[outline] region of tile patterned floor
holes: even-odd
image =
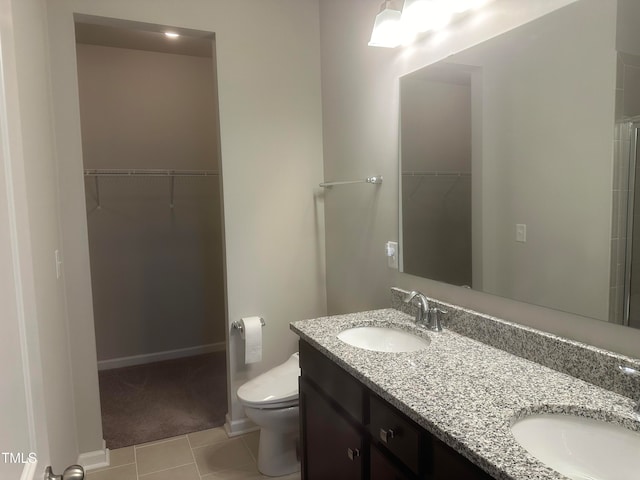
[[[223,428],[216,428],[149,443],[122,448],[110,451],[111,465],[107,468],[92,470],[87,473],[86,480],[253,480],[274,478],[261,475],[256,467],[259,433],[255,432],[233,438],[228,438]],[[284,480],[300,480],[300,473],[278,478]]]

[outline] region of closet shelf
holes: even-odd
[[[429,176],[451,176],[458,177],[467,176],[471,176],[470,172],[443,171],[421,172],[417,171],[415,172],[402,172],[401,176],[422,176],[420,177]]]
[[[175,183],[174,181],[176,177],[196,177],[219,176],[218,172],[210,170],[175,170],[153,169],[84,169],[84,176],[89,177],[94,177],[95,181],[97,209],[101,208],[100,190],[99,177],[165,177],[171,179],[170,190],[170,198],[169,207],[174,209],[174,197]]]
[[[152,176],[173,177],[180,176],[184,177],[213,176],[219,175],[218,172],[210,170],[174,170],[152,169],[84,169],[84,175],[87,176],[100,177],[105,176],[109,177],[132,176]]]

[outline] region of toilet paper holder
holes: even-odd
[[[232,329],[236,329],[237,330],[241,333],[243,333],[244,329],[243,324],[239,321],[233,321],[231,325]],[[266,326],[265,325],[265,320],[262,318],[260,318],[260,322],[262,327]]]

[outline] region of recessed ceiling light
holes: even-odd
[[[176,38],[180,36],[178,33],[172,32],[165,32],[164,35],[170,38]]]

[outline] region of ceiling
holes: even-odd
[[[76,16],[75,23],[75,34],[77,43],[176,54],[211,58],[213,51],[214,33],[133,22],[128,22],[100,17]],[[165,35],[166,31],[178,33],[180,36],[176,38],[170,38]]]

